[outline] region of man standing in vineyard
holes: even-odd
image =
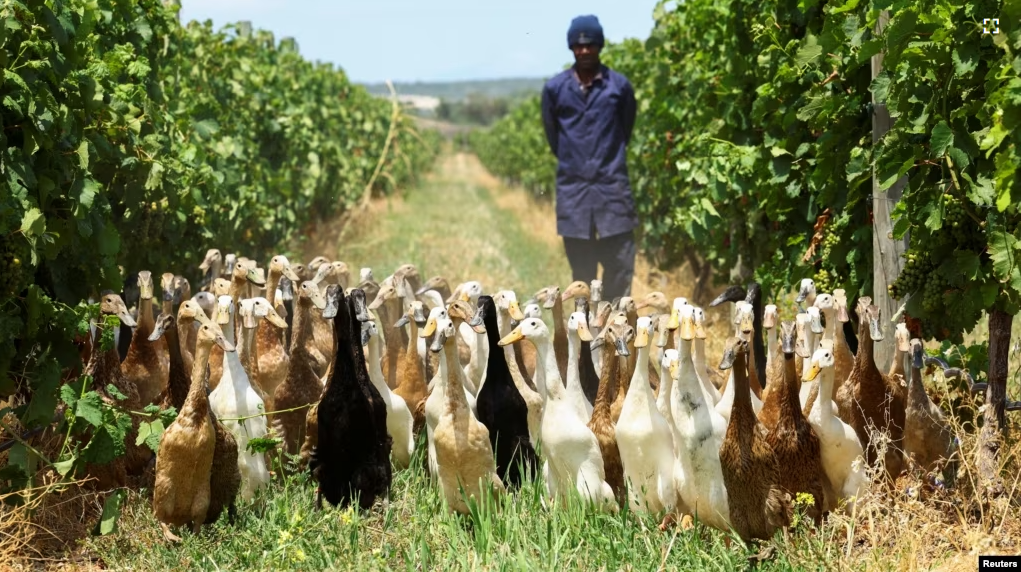
[[[550,149],[558,159],[556,205],[558,235],[562,236],[574,279],[588,282],[596,278],[598,263],[603,267],[603,289],[606,299],[629,295],[634,271],[636,250],[633,231],[637,223],[626,163],[626,146],[631,137],[636,115],[636,105],[633,87],[624,76],[602,64],[599,56],[604,43],[603,29],[595,15],[575,17],[567,33],[568,45],[574,55],[575,65],[547,81],[542,92],[542,117]]]

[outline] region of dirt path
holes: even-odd
[[[435,171],[419,186],[400,196],[375,199],[367,209],[342,231],[337,223],[321,225],[305,246],[303,259],[307,261],[319,254],[347,262],[353,270],[365,266],[372,267],[377,281],[405,262],[415,263],[425,278],[441,274],[453,285],[468,280],[479,280],[488,292],[510,287],[524,300],[546,285],[555,284],[565,287],[573,278],[557,232],[552,202],[538,200],[522,189],[507,187],[489,173],[471,153],[449,152],[440,157]],[[652,268],[644,257],[639,256],[631,292],[636,299],[653,290],[663,291],[668,297],[681,296],[690,297],[694,278],[686,266],[669,273]],[[726,308],[708,312],[709,321],[726,323]],[[718,338],[728,336],[729,326],[725,326]]]

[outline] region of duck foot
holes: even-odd
[[[167,523],[161,523],[160,524],[164,538],[168,541],[172,543],[177,543],[181,542],[181,538],[173,533]]]
[[[663,519],[659,526],[659,531],[665,531],[669,528],[674,525],[676,521],[675,516],[672,512],[668,512]]]

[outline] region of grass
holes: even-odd
[[[479,280],[488,292],[511,288],[526,298],[551,283],[566,285],[571,281],[570,269],[560,243],[552,244],[527,228],[529,220],[512,211],[499,208],[492,192],[474,179],[473,171],[480,168],[474,158],[463,155],[447,155],[436,176],[405,197],[378,200],[371,206],[367,215],[356,219],[332,252],[322,253],[345,261],[353,268],[372,266],[376,280],[380,280],[402,264],[411,262],[418,267],[424,280],[436,274],[446,277],[453,288],[462,281]],[[537,219],[551,215],[537,210],[532,215]],[[308,259],[314,256],[313,252],[305,252]]]
[[[331,508],[316,512],[313,504],[314,486],[303,476],[293,477],[284,484],[276,483],[267,494],[242,507],[235,526],[226,523],[226,517],[198,537],[184,532],[181,546],[171,546],[163,541],[146,499],[139,493],[129,503],[116,535],[87,541],[86,549],[114,569],[139,569],[248,570],[252,569],[465,570],[727,570],[744,570],[759,549],[726,548],[723,534],[711,530],[659,532],[656,517],[625,511],[615,515],[597,513],[574,497],[566,503],[544,507],[542,483],[528,482],[516,494],[476,505],[471,515],[457,515],[445,509],[438,488],[420,467],[424,447],[418,447],[413,469],[396,473],[389,505],[379,503],[368,513]],[[782,556],[763,562],[761,570],[807,569]],[[819,540],[798,532],[800,543],[817,544]],[[813,568],[826,570],[825,561]],[[772,546],[784,546],[780,537]]]
[[[1011,439],[1003,446],[1003,475],[1010,497],[1003,508],[984,506],[974,492],[974,435],[957,428],[965,455],[959,487],[952,491],[930,490],[917,474],[903,477],[894,487],[873,486],[854,516],[833,513],[819,531],[802,526],[750,547],[734,541],[727,547],[728,534],[706,529],[658,531],[658,518],[626,511],[612,516],[592,511],[575,498],[551,507],[543,499],[543,483],[526,483],[521,491],[481,505],[469,516],[452,515],[444,506],[437,487],[421,468],[422,441],[411,470],[396,472],[389,502],[364,513],[330,508],[314,510],[314,487],[304,475],[276,481],[251,503],[242,503],[234,526],[223,519],[196,536],[182,530],[182,545],[167,545],[151,512],[150,491],[131,491],[115,533],[102,537],[87,536],[102,510],[102,495],[74,490],[43,496],[31,507],[0,509],[0,563],[23,561],[28,568],[171,570],[355,569],[360,570],[707,570],[974,570],[977,554],[1021,552],[1019,433],[1021,429],[1015,418]],[[486,173],[472,156],[447,154],[425,184],[405,196],[373,200],[365,214],[345,228],[327,223],[313,232],[300,251],[304,262],[319,254],[347,261],[354,268],[372,265],[378,280],[406,261],[417,264],[424,278],[440,273],[453,284],[470,279],[480,280],[488,291],[510,287],[523,299],[550,283],[565,285],[571,280],[551,205],[534,199],[519,189],[506,188]],[[636,298],[655,288],[670,296],[691,296],[692,274],[685,268],[668,273],[654,269],[640,257],[632,290]],[[729,307],[707,309],[710,327],[709,359],[716,359],[729,332]],[[947,392],[938,375],[930,392],[935,397]],[[6,534],[28,545],[3,542]]]

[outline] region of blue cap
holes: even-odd
[[[568,45],[569,49],[576,45],[594,44],[602,47],[604,44],[604,39],[603,30],[596,16],[592,15],[583,15],[573,19],[567,34]]]

